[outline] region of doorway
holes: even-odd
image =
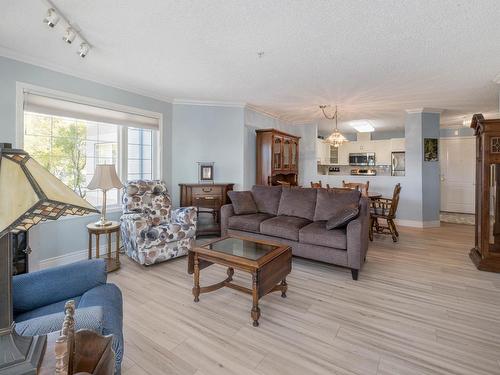
[[[475,141],[475,137],[457,137],[455,138],[440,138],[440,144],[439,151],[441,187],[441,211],[455,213],[474,214],[475,210]]]

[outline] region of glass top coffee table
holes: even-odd
[[[194,274],[194,286],[192,290],[195,302],[199,301],[200,294],[214,291],[223,287],[228,287],[252,295],[253,303],[251,314],[254,327],[259,325],[260,310],[258,303],[260,298],[271,292],[281,291],[282,297],[286,297],[287,288],[286,277],[291,272],[292,264],[292,253],[290,247],[260,240],[232,236],[228,236],[194,248],[189,254],[188,272]],[[226,279],[216,284],[200,287],[200,271],[212,264],[217,264],[228,267]],[[232,277],[235,269],[250,273],[252,277],[252,289],[232,283]]]

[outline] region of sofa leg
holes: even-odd
[[[355,269],[351,269],[352,279],[354,280],[358,280],[358,274],[359,270]]]

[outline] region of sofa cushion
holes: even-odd
[[[311,188],[284,188],[282,192],[278,211],[278,215],[293,216],[303,218],[309,220],[313,220],[315,212],[317,191],[319,189]]]
[[[279,216],[263,221],[260,225],[260,233],[273,236],[292,240],[297,241],[299,240],[299,229],[305,226],[310,223],[310,220],[303,218],[291,216]]]
[[[361,194],[359,191],[355,190],[350,191],[341,189],[317,189],[317,199],[314,216],[314,221],[326,221],[336,215],[345,208],[358,207]]]
[[[256,185],[252,187],[252,194],[259,213],[266,213],[275,216],[277,215],[279,205],[282,191],[282,186],[272,186]]]
[[[341,210],[328,220],[326,224],[326,230],[330,230],[344,226],[348,224],[352,220],[356,218],[359,214],[359,207],[348,207]]]
[[[304,243],[328,247],[332,247],[338,249],[347,249],[347,243],[346,228],[327,230],[325,221],[317,221],[301,228],[299,232],[299,239],[300,243]]]
[[[272,215],[264,213],[256,213],[254,214],[240,215],[236,215],[229,217],[228,222],[228,227],[231,229],[246,231],[258,233],[260,230],[260,225],[263,221],[273,217]]]
[[[236,215],[253,214],[258,212],[257,207],[252,194],[250,191],[229,191],[228,195],[231,200],[232,205],[233,203],[233,208]]]

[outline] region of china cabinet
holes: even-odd
[[[475,224],[475,244],[470,253],[470,257],[479,270],[494,272],[500,272],[500,157],[500,119],[491,119],[487,120],[480,114],[473,115],[471,126],[476,137],[476,190],[475,197],[476,201]]]
[[[256,184],[263,185],[277,185],[281,182],[289,183],[291,185],[297,185],[298,177],[299,145],[299,141],[300,137],[285,133],[275,129],[259,129],[255,131],[257,135],[256,146],[257,163],[256,168]]]

